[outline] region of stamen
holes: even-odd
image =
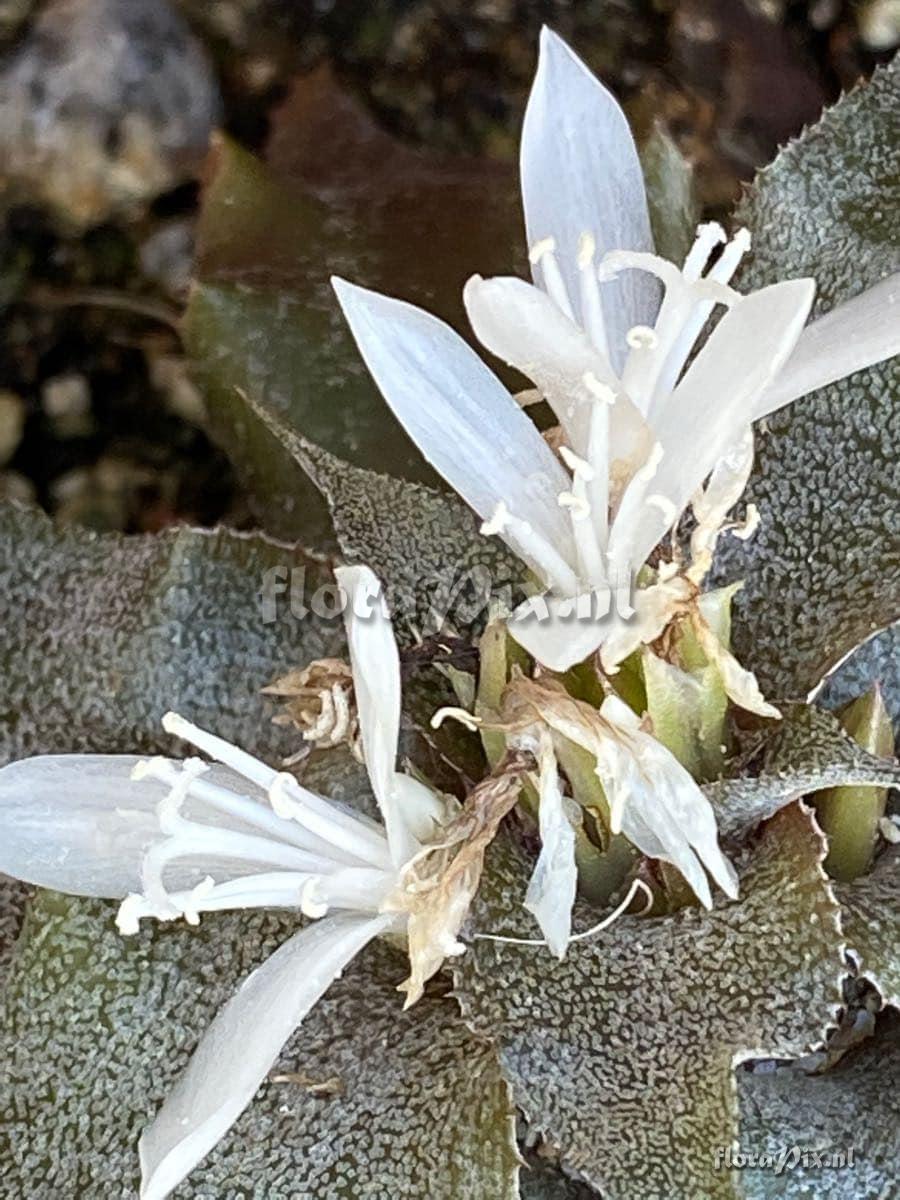
[[[501,500],[497,504],[491,517],[480,525],[480,534],[487,536],[493,536],[502,534],[509,524],[510,514],[505,502]]]
[[[569,491],[564,491],[558,495],[558,502],[559,506],[570,510],[571,516],[573,521],[583,521],[589,518],[591,514],[590,506],[584,496],[579,496]]]
[[[578,268],[583,271],[590,267],[593,263],[596,247],[596,242],[594,236],[589,232],[585,232],[581,235],[579,246],[577,261]]]
[[[655,476],[658,470],[660,464],[664,456],[664,449],[660,441],[656,441],[653,446],[644,465],[635,473],[635,477],[639,479],[643,482],[650,482]]]
[[[582,381],[587,389],[595,399],[611,406],[615,404],[616,400],[616,393],[614,389],[600,380],[593,371],[587,370],[582,376]]]
[[[639,890],[645,894],[645,906],[640,912],[633,915],[642,917],[652,909],[654,901],[652,890],[642,881],[635,878],[630,886],[627,894],[614,911],[594,926],[569,938],[570,944],[588,939],[605,930],[626,913]],[[505,944],[535,946],[548,946],[546,939],[519,938],[501,935],[475,933],[472,940],[488,940]]]
[[[372,828],[357,817],[345,812],[303,788],[292,775],[286,772],[276,773],[267,793],[274,812],[285,819],[293,820],[328,843],[353,854],[364,863],[377,866],[387,866],[389,861],[386,837],[379,830]]]
[[[555,238],[547,237],[534,244],[529,254],[530,263],[535,266],[540,266],[546,291],[557,306],[571,321],[575,319],[567,289],[555,256]]]
[[[718,222],[706,222],[698,226],[694,243],[684,262],[682,272],[686,280],[693,283],[701,277],[716,246],[723,244],[727,241],[725,231]]]
[[[637,325],[630,328],[626,335],[626,340],[629,347],[635,350],[655,350],[660,342],[658,336],[652,328],[642,325]]]
[[[554,253],[556,248],[555,237],[549,236],[535,242],[529,250],[529,260],[532,265],[537,265],[547,253]]]
[[[646,503],[651,506],[659,509],[662,513],[666,522],[667,528],[670,528],[674,524],[678,517],[678,510],[671,500],[660,494],[656,493],[647,497]]]
[[[566,465],[575,476],[584,479],[587,483],[595,478],[595,472],[593,468],[587,461],[576,454],[568,446],[562,445],[559,449],[560,455]]]
[[[584,232],[581,237],[577,259],[579,271],[582,326],[595,347],[604,357],[608,357],[609,349],[598,277],[594,264],[596,245],[595,237],[589,232]]]
[[[460,707],[450,706],[444,706],[437,710],[430,720],[430,724],[433,729],[438,729],[446,719],[451,719],[460,723],[471,732],[478,732],[483,720]]]
[[[743,522],[736,526],[732,527],[731,531],[735,537],[743,541],[749,540],[754,534],[758,528],[761,520],[759,509],[754,503],[748,503],[745,518]]]
[[[721,283],[729,283],[744,255],[749,250],[751,243],[751,233],[745,228],[741,228],[734,235],[723,251],[719,259],[709,273],[709,278]]]
[[[317,919],[325,916],[328,910],[328,905],[318,893],[318,889],[320,881],[317,877],[312,877],[303,884],[300,894],[300,907],[303,914],[312,919]]]

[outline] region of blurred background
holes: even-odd
[[[443,187],[442,180],[484,176],[499,208],[514,194],[518,131],[534,68],[539,28],[546,21],[569,42],[624,103],[640,140],[661,128],[692,166],[696,204],[707,215],[725,216],[757,169],[845,90],[890,56],[900,37],[900,0],[538,0],[45,0],[0,0],[0,495],[38,502],[61,521],[126,532],[156,531],[177,522],[250,526],[255,519],[229,462],[208,437],[201,386],[185,355],[182,315],[191,293],[204,181],[213,175],[224,132],[232,143],[291,170],[327,213],[332,197],[356,196],[342,218],[365,225],[369,209],[396,205],[397,185]],[[399,295],[418,269],[412,249],[405,258],[399,217],[392,278]],[[485,225],[477,211],[447,213],[460,239]],[[303,271],[317,274],[316,229],[309,227]],[[460,287],[468,271],[450,261],[445,276]]]

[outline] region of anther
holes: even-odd
[[[509,524],[510,514],[505,502],[501,500],[496,506],[492,515],[489,519],[483,522],[480,527],[481,535],[490,536],[501,534]]]
[[[592,466],[584,459],[572,451],[569,447],[562,445],[559,449],[560,455],[566,465],[575,476],[589,482],[595,478],[595,472]]]
[[[647,497],[647,504],[660,510],[664,516],[667,526],[673,525],[678,517],[678,511],[674,504],[666,497],[660,494],[653,494]]]
[[[607,404],[612,405],[616,402],[616,394],[613,388],[602,382],[592,371],[588,370],[582,376],[582,381],[584,385],[594,398]]]
[[[549,236],[535,242],[529,250],[529,260],[532,265],[537,265],[546,254],[555,252],[556,246],[555,237]]]
[[[587,519],[590,515],[591,511],[588,503],[584,497],[576,496],[573,492],[565,491],[559,494],[558,499],[559,506],[570,510],[573,520],[579,521]]]
[[[653,350],[658,346],[659,340],[658,336],[652,328],[644,325],[636,325],[629,329],[626,335],[626,341],[630,348],[637,350]]]

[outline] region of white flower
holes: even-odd
[[[483,519],[483,532],[501,536],[547,588],[546,617],[529,604],[509,626],[513,634],[542,664],[561,671],[582,660],[622,626],[605,615],[605,602],[673,527],[712,472],[707,508],[744,486],[748,426],[794,399],[900,351],[900,278],[895,274],[804,328],[815,292],[812,279],[790,280],[741,296],[729,283],[750,239],[742,230],[729,243],[718,224],[703,225],[682,268],[654,256],[640,165],[626,120],[615,100],[558,37],[544,29],[539,67],[526,113],[521,150],[522,185],[534,286],[516,278],[470,279],[464,292],[474,332],[488,349],[529,376],[555,411],[566,440],[558,459],[505,387],[449,326],[407,304],[335,279],[336,292],[364,359],[390,406],[425,456]],[[706,566],[715,532],[709,530],[699,550]],[[580,606],[572,620],[575,597],[589,599],[587,617]],[[720,318],[704,341],[701,336],[712,313]]]
[[[291,774],[279,773],[252,756],[170,713],[163,719],[165,730],[192,743],[213,761],[92,755],[41,756],[12,764],[0,770],[0,808],[3,824],[0,871],[32,883],[80,895],[123,898],[117,920],[122,933],[135,933],[142,918],[198,920],[202,912],[257,907],[292,907],[318,920],[291,937],[246,981],[208,1029],[186,1070],[141,1141],[142,1200],[162,1200],[216,1144],[251,1100],[291,1034],[351,959],[376,935],[405,931],[407,916],[396,908],[404,867],[433,835],[444,816],[443,804],[422,784],[396,771],[401,699],[399,659],[390,624],[379,600],[379,583],[366,567],[345,567],[335,573],[349,600],[346,621],[362,740],[371,783],[381,811],[383,826],[303,788]]]

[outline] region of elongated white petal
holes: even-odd
[[[665,452],[652,478],[643,478],[640,472],[626,489],[610,535],[610,556],[639,565],[683,512],[693,494],[742,433],[762,393],[775,378],[793,350],[805,322],[814,294],[814,281],[802,279],[780,283],[748,295],[726,312],[655,422],[655,432]]]
[[[398,807],[394,790],[401,710],[401,682],[399,656],[391,622],[386,612],[382,586],[376,575],[365,565],[336,568],[335,577],[348,596],[344,614],[363,749],[369,777],[384,820],[393,862],[399,866],[410,858],[417,848]]]
[[[555,238],[558,264],[579,324],[586,324],[580,301],[581,287],[578,256],[583,234],[592,234],[600,254],[612,249],[653,250],[642,172],[628,123],[616,100],[560,38],[545,27],[541,35],[539,63],[524,119],[520,160],[523,196],[529,247],[549,237]],[[625,272],[622,277],[604,286],[602,294],[603,316],[614,369],[621,371],[627,349],[625,335],[633,325],[652,325],[660,297],[657,281],[635,272]],[[541,284],[541,266],[535,266],[535,279]]]
[[[755,675],[743,666],[718,638],[712,626],[720,593],[712,592],[701,596],[698,601],[698,612],[695,616],[694,629],[701,647],[708,660],[718,670],[724,689],[731,700],[740,707],[761,716],[776,719],[781,716],[780,710],[764,698]]]
[[[348,915],[325,919],[294,935],[246,980],[205,1033],[186,1070],[139,1143],[142,1174],[141,1200],[164,1200],[227,1131],[257,1092],[288,1038],[352,958],[373,938],[388,928],[393,918],[385,916],[373,918]]]
[[[610,802],[612,812],[619,817],[621,830],[644,853],[670,862],[678,868],[704,905],[711,908],[712,898],[703,868],[709,872],[728,896],[737,896],[737,877],[719,848],[715,816],[709,801],[684,767],[653,737],[642,730],[635,714],[618,697],[608,697],[601,708],[601,716],[624,736],[607,738],[603,754],[598,759],[598,772]]]
[[[758,419],[815,390],[900,353],[900,273],[895,273],[806,326],[784,369],[760,398],[753,419]]]
[[[599,619],[592,615],[582,616],[578,614],[577,601],[547,594],[525,602],[516,609],[509,622],[508,629],[513,638],[542,665],[554,671],[565,671],[598,649],[611,625],[611,618],[607,616]],[[594,598],[586,592],[580,599],[590,607]]]
[[[550,404],[565,433],[569,447],[584,458],[588,456],[590,417],[595,405],[606,402],[598,397],[599,388],[608,388],[616,397],[610,405],[610,461],[601,465],[605,475],[614,461],[639,461],[652,444],[652,434],[639,412],[618,386],[618,382],[607,361],[581,329],[565,316],[543,291],[514,277],[484,279],[474,275],[465,285],[464,300],[473,331],[486,348],[530,378]]]
[[[469,346],[446,324],[410,304],[334,279],[334,288],[364,360],[392,410],[425,457],[483,519],[490,520],[501,503],[517,519],[527,523],[571,560],[571,535],[557,502],[558,493],[568,486],[568,477],[530,419]]]
[[[0,769],[0,872],[27,882],[73,894],[118,898],[141,888],[140,866],[144,852],[161,835],[155,809],[168,790],[164,785],[131,780],[131,773],[141,760],[134,756],[86,755],[37,756]]]
[[[526,893],[524,907],[535,916],[552,953],[562,960],[567,949],[571,934],[571,919],[577,884],[577,868],[575,858],[575,832],[565,812],[565,801],[562,793],[551,739],[547,733],[542,739],[539,761],[539,819],[541,850]]]

